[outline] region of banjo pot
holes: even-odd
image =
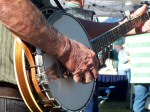
[[[44,52],[40,49],[30,45],[22,41],[18,38],[16,36],[14,57],[15,63],[15,70],[17,82],[22,96],[26,104],[31,111],[36,111],[36,112],[45,110],[46,109],[50,111],[79,111],[83,109],[89,102],[93,94],[95,87],[95,80],[92,82],[88,84],[76,83],[71,76],[66,76],[65,74],[67,71],[59,62],[56,58],[51,56]],[[62,33],[66,35],[71,39],[75,40],[85,45],[90,48],[91,48],[90,42],[89,42],[87,34],[81,24],[72,16],[61,11],[57,11],[51,15],[48,19],[48,23],[50,24],[56,29]],[[44,11],[49,10],[47,7]],[[26,47],[29,46],[31,47]]]

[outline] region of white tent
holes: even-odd
[[[127,11],[131,11],[137,8],[138,8],[138,6],[142,4],[140,3],[146,1],[144,0],[84,0],[86,1],[85,4],[85,8],[87,9],[94,10],[96,12],[97,16],[103,16],[116,17],[120,17],[124,16],[124,12]]]
[[[97,16],[106,17],[122,17],[124,16],[124,12],[128,10],[131,10],[129,11],[136,9],[140,4],[141,6],[141,2],[145,2],[145,1],[149,2],[150,0],[85,0],[85,4],[84,8],[86,9],[93,10],[95,11]],[[59,2],[63,5],[61,6],[65,7],[65,0],[59,0]],[[55,7],[56,3],[55,5],[54,0],[51,0],[51,2]]]

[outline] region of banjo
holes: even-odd
[[[21,94],[26,104],[31,111],[36,112],[49,111],[54,112],[59,111],[64,111],[75,112],[80,111],[89,103],[92,96],[94,92],[95,86],[95,80],[88,84],[75,83],[73,79],[67,71],[59,62],[56,58],[51,56],[44,52],[40,49],[33,46],[21,40],[16,36],[14,35],[15,39],[14,50],[14,65],[17,83]],[[48,22],[55,28],[66,35],[70,38],[75,40],[94,50],[96,54],[97,53],[115,41],[122,36],[123,36],[129,31],[150,18],[147,13],[146,13],[138,17],[128,21],[120,25],[119,25],[103,34],[91,40],[88,39],[88,36],[84,28],[78,20],[72,16],[61,11],[54,11],[48,18]],[[52,12],[52,8],[46,7],[48,8],[43,9],[44,14],[48,14]]]

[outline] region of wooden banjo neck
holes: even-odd
[[[126,34],[127,33],[134,28],[145,22],[145,21],[149,19],[149,15],[148,12],[146,13],[141,15],[135,18],[129,20],[124,23],[117,26],[112,29],[111,29],[103,34],[91,40],[90,41],[92,45],[93,49],[95,52],[96,53],[100,52],[102,49],[108,46],[115,41],[121,37],[125,36]]]

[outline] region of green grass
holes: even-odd
[[[106,101],[102,106],[101,104],[100,111],[101,112],[131,112],[131,109],[129,107],[129,102],[127,101],[120,101],[122,102],[116,101]]]
[[[106,100],[100,107],[100,112],[132,112],[132,110],[130,108],[130,90],[128,93],[127,99],[124,101],[112,101]]]

